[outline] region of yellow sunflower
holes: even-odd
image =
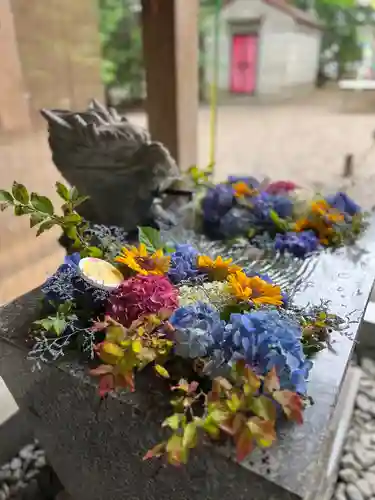
[[[209,256],[202,255],[197,257],[197,266],[202,270],[207,273],[212,280],[218,281],[222,281],[226,279],[229,275],[241,270],[239,266],[232,264],[233,259],[223,259],[220,255],[215,259],[210,258]]]
[[[276,285],[269,283],[257,276],[249,277],[242,271],[237,271],[235,274],[228,276],[228,288],[231,294],[239,300],[247,302],[250,301],[254,304],[258,305],[263,304],[268,304],[278,306],[282,306],[282,296],[280,287]]]
[[[149,254],[145,246],[142,242],[138,248],[134,246],[130,248],[122,248],[120,255],[115,258],[115,261],[125,265],[130,269],[141,275],[163,275],[168,272],[170,264],[170,256],[164,256],[163,250],[158,250],[152,254]]]

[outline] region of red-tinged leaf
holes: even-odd
[[[279,391],[280,389],[280,384],[279,379],[276,372],[276,368],[274,366],[271,371],[265,376],[264,383],[264,387],[267,392],[272,393],[275,391]]]
[[[220,387],[226,391],[230,391],[233,387],[232,385],[226,378],[222,377],[216,377],[215,381],[216,380]]]
[[[232,370],[233,374],[238,377],[243,377],[245,372],[245,368],[246,364],[244,360],[239,360],[233,365]]]
[[[253,450],[254,446],[251,434],[248,428],[244,428],[241,432],[236,439],[236,457],[238,462],[243,461],[250,453]]]
[[[199,384],[199,382],[193,381],[189,384],[188,389],[188,391],[191,395],[191,393],[195,393],[198,388]]]
[[[175,386],[172,386],[171,389],[172,391],[179,390],[180,390],[187,393],[189,392],[189,383],[184,379],[180,379],[179,383]]]
[[[90,370],[89,373],[90,375],[95,376],[101,376],[107,374],[112,373],[114,367],[110,365],[106,365],[102,364],[95,368]]]
[[[112,392],[115,388],[115,380],[113,375],[112,374],[108,374],[103,376],[102,376],[99,382],[99,394],[101,398],[102,398],[106,397],[108,393]]]
[[[274,402],[269,398],[264,395],[260,395],[260,396],[252,398],[249,405],[249,409],[257,416],[265,420],[274,421],[276,420],[276,410]]]
[[[298,394],[288,390],[281,391],[275,391],[273,394],[273,398],[281,405],[283,410],[285,414],[289,419],[301,424],[303,423],[303,407],[302,398]]]
[[[240,432],[242,428],[246,423],[246,418],[243,414],[239,413],[235,415],[233,419],[232,426],[233,431],[236,435]]]
[[[125,379],[126,383],[125,387],[127,387],[133,392],[135,391],[134,376],[135,375],[131,372],[124,374],[123,377]]]
[[[264,420],[258,417],[251,417],[247,422],[247,427],[259,446],[263,447],[267,447],[271,446],[276,439],[276,433],[275,431],[274,422]]]
[[[143,461],[148,460],[152,458],[158,458],[162,456],[165,450],[166,444],[166,442],[164,442],[157,445],[151,449],[144,455],[143,460]]]
[[[261,382],[260,378],[254,372],[247,364],[244,368],[244,375],[248,384],[249,384],[252,394],[253,394],[260,388]]]
[[[98,321],[93,324],[91,328],[91,331],[96,332],[100,332],[104,330],[105,330],[108,325],[108,323],[105,319],[105,321]]]
[[[216,379],[214,379],[212,384],[212,388],[208,395],[208,400],[211,402],[216,402],[220,400],[221,388],[219,381]]]
[[[182,437],[174,433],[169,439],[166,446],[166,450],[168,458],[168,462],[172,465],[177,466],[181,465],[181,463],[186,463],[188,455],[188,450],[183,448]]]

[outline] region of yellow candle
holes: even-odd
[[[90,257],[81,259],[79,263],[79,269],[84,279],[94,286],[105,289],[110,290],[117,288],[124,279],[124,277],[118,269],[111,264],[101,259]]]

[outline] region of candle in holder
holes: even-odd
[[[112,290],[118,287],[124,279],[124,277],[118,269],[110,263],[98,258],[88,257],[80,260],[79,265],[80,272],[83,278],[93,286],[106,290]]]

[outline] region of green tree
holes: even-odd
[[[102,50],[102,79],[108,90],[114,87],[122,87],[126,93],[127,98],[132,99],[142,97],[144,75],[141,31],[139,13],[139,2],[132,0],[99,0],[100,16],[100,31]]]
[[[360,59],[361,52],[357,38],[357,29],[358,25],[357,14],[360,9],[354,0],[294,0],[295,5],[304,10],[314,9],[318,16],[323,22],[325,26],[322,45],[322,56],[328,49],[331,53],[331,60],[338,62],[339,76],[344,72],[348,63],[356,61]],[[335,51],[331,50],[333,47],[337,47]]]

